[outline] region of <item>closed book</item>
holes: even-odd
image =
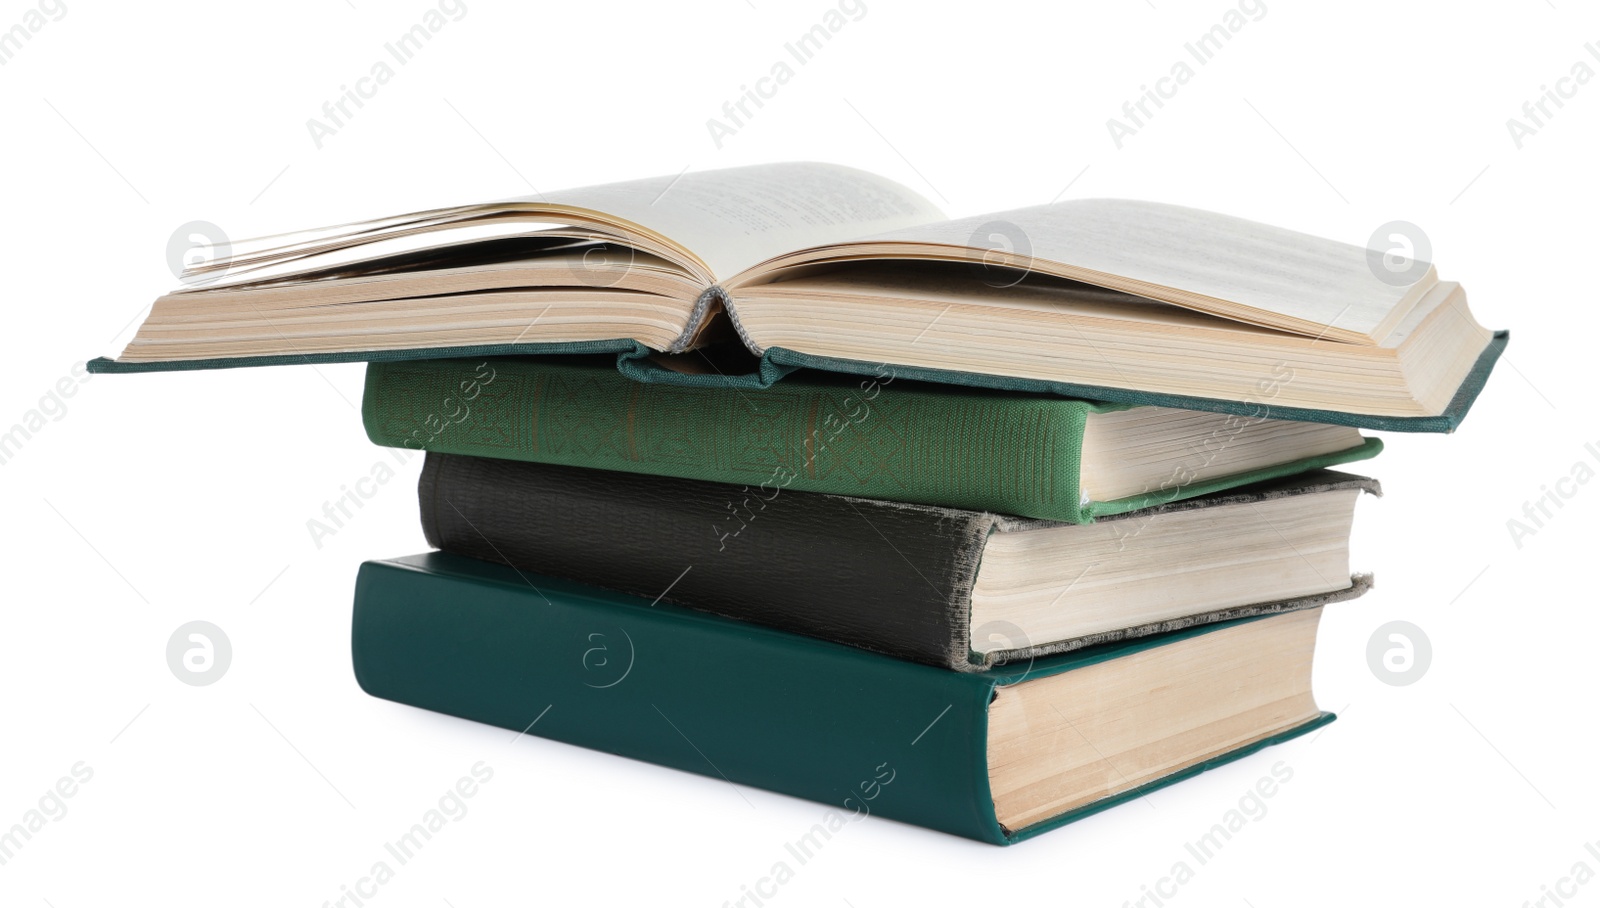
[[[998,516],[991,513],[830,495],[429,452],[418,486],[422,525],[429,544],[445,551],[590,584],[959,671],[983,671],[1004,663],[1246,615],[1295,610],[1359,596],[1370,579],[1350,572],[1348,544],[1356,498],[1379,487],[1370,479],[1322,470],[1078,525]]]
[[[1148,406],[1108,405],[1042,395],[976,391],[897,379],[890,370],[860,379],[800,374],[760,391],[636,382],[623,377],[609,360],[544,357],[370,363],[362,409],[367,435],[379,445],[749,485],[944,506],[1077,523],[1313,469],[1373,457],[1383,446],[1350,427],[1243,417]]]
[[[1001,845],[1013,843],[1318,727],[1334,717],[1317,709],[1309,687],[1318,609],[1226,622],[1040,660],[985,675],[950,672],[628,596],[445,554],[429,554],[363,564],[356,585],[351,643],[356,679],[374,696],[513,730],[832,805],[811,837],[823,841],[847,823],[880,816]]]

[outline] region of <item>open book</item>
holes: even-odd
[[[1439,280],[1430,264],[1410,283],[1374,272],[1366,249],[1208,212],[1134,200],[1079,200],[950,221],[918,193],[884,178],[832,164],[782,163],[663,177],[424,212],[236,243],[184,275],[186,287],[160,297],[120,358],[95,362],[98,371],[560,351],[638,348],[676,355],[736,343],[776,364],[861,372],[889,367],[909,377],[1206,409],[1205,401],[1325,422],[1330,411],[1377,427],[1453,428],[1504,342],[1473,320],[1460,285]],[[707,357],[666,357],[667,371],[706,371]]]

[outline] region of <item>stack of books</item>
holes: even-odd
[[[104,372],[367,360],[363,421],[375,444],[427,451],[418,496],[429,553],[363,564],[356,584],[352,647],[357,681],[374,696],[830,804],[837,820],[876,814],[1002,845],[1017,841],[1326,724],[1310,688],[1320,612],[1371,587],[1348,563],[1355,502],[1377,482],[1326,468],[1374,457],[1382,444],[1360,430],[1451,431],[1464,416],[1508,339],[1474,321],[1460,288],[1417,261],[1398,269],[1364,249],[1205,212],[1141,202],[1079,201],[952,221],[906,187],[830,164],[781,164],[690,174],[419,213],[242,243],[193,270],[191,285],[160,298],[122,356],[90,364]]]

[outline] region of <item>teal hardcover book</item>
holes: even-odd
[[[455,556],[434,553],[363,564],[356,585],[352,637],[355,676],[373,696],[551,739],[832,805],[829,824],[877,815],[1003,846],[1024,839],[1316,728],[1334,717],[1317,709],[1310,690],[1310,667],[1320,609],[1209,625],[1010,666],[982,676],[952,672]]]

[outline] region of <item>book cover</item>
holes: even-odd
[[[986,766],[989,703],[1001,685],[1054,676],[1225,628],[1292,617],[1245,619],[1042,660],[1004,673],[977,675],[945,671],[661,604],[653,607],[626,596],[440,553],[364,563],[356,583],[351,649],[357,681],[374,696],[542,737],[833,805],[845,822],[873,814],[995,844],[1011,844],[1318,727],[1334,718],[1327,712],[1082,807],[1018,829],[1006,829],[997,821]]]
[[[800,368],[864,377],[883,371],[883,363],[809,355],[777,347],[766,350],[755,367],[736,374],[689,374],[659,367],[650,360],[656,352],[629,338],[579,342],[545,342],[239,357],[151,362],[121,362],[101,356],[86,363],[90,374],[112,374],[354,362],[386,363],[522,355],[615,354],[618,371],[636,380],[649,383],[748,390],[767,388]],[[1215,412],[1255,419],[1277,419],[1344,425],[1377,431],[1449,433],[1460,427],[1509,341],[1509,331],[1497,331],[1442,413],[1434,416],[1388,416],[1278,405],[1268,395],[1245,401],[1137,391],[1100,385],[1074,384],[945,369],[894,366],[896,374],[908,379],[973,388],[1052,394],[1069,398],[1130,405],[1150,405]]]
[[[970,511],[780,490],[758,493],[735,486],[550,465],[429,453],[419,483],[419,505],[427,543],[444,551],[686,606],[753,623],[959,671],[987,671],[1000,661],[1013,661],[1247,615],[1297,610],[1361,596],[1370,586],[1369,576],[1348,577],[1348,585],[1310,595],[1196,609],[1167,620],[1127,626],[1080,637],[1034,640],[1008,623],[990,628],[1007,641],[1005,651],[973,652],[973,592],[988,539],[995,532],[1022,532],[1050,524]],[[1112,520],[1103,531],[1120,556],[1140,544],[1150,520],[1164,514],[1341,489],[1379,490],[1373,481],[1327,470],[1223,494],[1175,502]],[[1235,510],[1235,519],[1261,520],[1255,508]],[[1058,598],[1071,609],[1071,586]],[[1186,591],[1175,587],[1170,596],[1181,601]],[[1342,585],[1347,575],[1326,578]]]
[[[728,388],[634,383],[594,358],[549,357],[370,363],[361,412],[368,437],[378,445],[729,483],[762,490],[810,491],[977,510],[1075,523],[1373,456],[1383,447],[1378,439],[1361,440],[1346,450],[1304,456],[1230,475],[1196,477],[1212,452],[1257,428],[1250,421],[1223,422],[1152,473],[1152,489],[1107,501],[1089,499],[1080,480],[1086,423],[1093,413],[1126,408],[1042,395],[987,392],[901,380],[886,372],[857,379],[807,373],[754,393]]]

